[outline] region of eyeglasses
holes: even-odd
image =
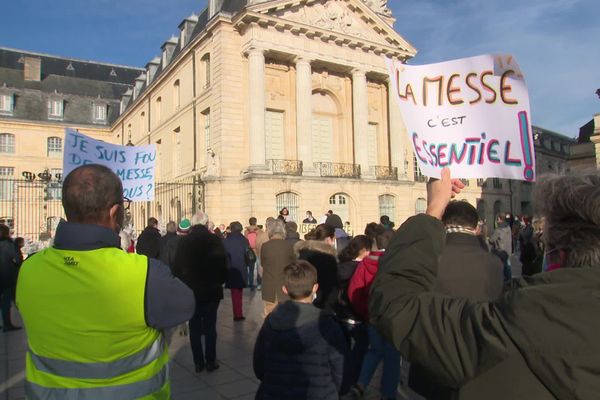
[[[126,211],[130,209],[131,201],[129,198],[125,197],[123,197],[123,206],[125,211]]]

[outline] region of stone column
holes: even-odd
[[[306,175],[311,175],[315,170],[313,163],[312,152],[312,72],[310,60],[303,58],[296,59],[296,121],[297,143],[297,154],[298,160],[303,160],[303,169]]]
[[[249,110],[250,114],[249,119],[249,140],[250,162],[250,169],[255,170],[266,169],[265,120],[266,95],[265,78],[265,57],[262,49],[253,48],[248,52],[249,66]]]
[[[354,70],[352,74],[353,92],[353,117],[354,139],[354,156],[355,164],[361,165],[361,173],[363,177],[373,175],[368,164],[368,145],[367,141],[368,129],[368,99],[366,75],[364,71],[358,70]]]
[[[399,109],[397,96],[394,90],[392,81],[388,79],[388,99],[389,131],[390,153],[390,159],[392,167],[397,167],[399,176],[406,176],[408,173],[408,169],[405,161],[408,151],[406,141],[406,129]]]

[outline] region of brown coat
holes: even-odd
[[[293,249],[293,242],[280,239],[272,239],[261,245],[260,256],[261,264],[263,272],[262,277],[262,299],[269,302],[278,303],[288,300],[288,297],[282,292],[283,280],[283,271],[286,266],[295,261],[295,257]]]

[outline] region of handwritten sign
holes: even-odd
[[[452,169],[453,176],[459,178],[502,178],[535,181],[535,158],[530,117],[529,97],[523,75],[515,59],[508,55],[485,55],[475,57],[421,66],[406,65],[387,59],[393,90],[409,134],[413,149],[423,174],[432,177],[439,177],[441,169],[448,166]]]
[[[123,196],[133,201],[152,201],[154,197],[155,184],[154,180],[155,174],[156,149],[155,145],[139,146],[134,147],[115,145],[94,139],[72,129],[66,129],[63,164],[63,173],[65,177],[74,169],[82,165],[91,164],[99,164],[107,166],[117,174],[123,183]]]

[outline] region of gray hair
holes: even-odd
[[[273,237],[278,236],[282,239],[286,237],[285,224],[284,222],[278,219],[274,219],[272,222],[267,225],[267,232],[270,239],[275,238]]]
[[[202,225],[206,226],[209,220],[209,216],[205,213],[201,211],[198,211],[193,215],[191,223],[193,226],[198,225]]]
[[[535,197],[539,212],[545,217],[544,239],[547,250],[561,249],[566,252],[566,259],[562,266],[571,268],[584,267],[600,267],[600,176],[596,173],[588,175],[570,176],[546,175],[536,187]]]

